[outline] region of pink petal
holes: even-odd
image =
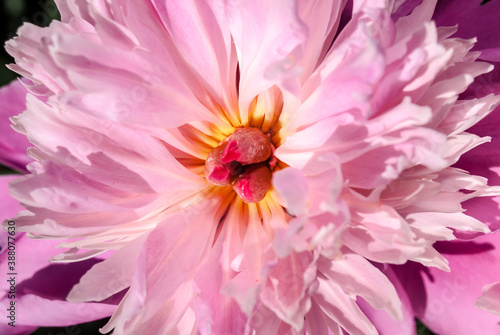
[[[90,21],[90,18],[88,14],[88,8],[86,8],[84,1],[80,0],[55,0],[58,9],[61,14],[63,22],[69,22],[71,18],[75,17],[75,16],[87,18],[88,21]]]
[[[225,110],[230,111],[236,107],[236,83],[231,80],[235,75],[237,63],[236,53],[231,43],[231,38],[222,6],[215,2],[183,1],[152,1],[175,45],[185,61],[194,71],[204,85],[215,99]]]
[[[195,265],[199,262],[202,255],[208,251],[216,226],[216,219],[210,210],[202,211],[193,208],[190,213],[181,213],[160,225],[150,233],[143,249],[147,256],[146,265],[147,274],[146,286],[149,293],[146,298],[147,314],[151,314],[166,301],[179,285],[186,280],[195,270]],[[166,279],[169,283],[168,289],[162,285]],[[179,270],[172,273],[173,267]],[[164,236],[169,236],[169,240],[165,240]],[[163,248],[157,248],[159,242]]]
[[[313,300],[311,305],[311,309],[305,318],[305,329],[308,334],[326,334],[331,335],[338,334],[342,334],[342,330],[338,324],[334,321],[328,318],[315,301]]]
[[[298,2],[297,7],[297,12],[300,18],[307,27],[308,31],[308,37],[304,51],[304,55],[301,61],[301,65],[303,68],[302,78],[308,78],[315,69],[318,64],[322,61],[328,50],[328,48],[332,42],[337,30],[340,21],[340,17],[347,2],[346,0],[336,1],[313,1],[303,0]]]
[[[145,178],[159,190],[163,188],[171,189],[175,184],[179,185],[179,179],[189,180],[204,184],[204,179],[196,176],[188,171],[178,162],[161,142],[144,132],[140,132],[121,125],[99,119],[74,110],[70,113],[62,116],[62,110],[48,105],[32,97],[28,97],[28,110],[16,119],[16,128],[25,133],[35,145],[47,154],[43,155],[36,151],[30,153],[37,156],[38,160],[46,159],[48,154],[52,156],[54,160],[74,168],[85,170],[85,174],[101,182],[134,192],[151,190],[151,186],[145,185],[144,181],[138,180]],[[102,169],[102,165],[114,167],[111,169]],[[159,171],[158,166],[165,167],[164,171]],[[175,183],[171,182],[173,177],[177,179]],[[139,170],[141,176],[136,175]],[[164,175],[159,178],[158,174]]]
[[[352,335],[373,335],[377,334],[377,330],[375,328],[355,303],[338,285],[331,281],[320,278],[318,289],[314,296],[314,300],[328,317]]]
[[[145,281],[146,281],[144,269],[145,267],[145,253],[141,252],[139,256],[139,260],[136,265],[134,274],[132,280],[132,284],[106,325],[102,328],[102,332],[107,333],[114,329],[118,332],[123,332],[126,325],[129,329],[130,328],[140,323],[138,319],[144,306],[146,292]]]
[[[67,296],[67,300],[73,302],[96,301],[101,301],[131,286],[134,266],[137,260],[146,236],[142,236],[137,239],[127,244],[106,260],[92,267],[88,272],[83,275],[78,284],[74,286]]]
[[[483,309],[500,316],[500,282],[495,283],[487,285],[483,287],[483,291],[481,297],[479,297],[477,301],[475,306]]]
[[[140,315],[126,325],[127,331],[135,332],[159,333],[168,333],[177,331],[180,334],[192,334],[195,326],[194,316],[192,310],[188,307],[192,300],[193,292],[192,282],[186,282],[178,288],[172,298],[165,302],[161,308],[151,317],[147,319],[140,316]],[[108,332],[111,328],[115,326],[115,315],[103,329],[102,332]],[[127,311],[123,312],[119,307],[115,313],[116,317],[122,317],[127,318]],[[115,331],[119,331],[123,332],[121,323],[118,325]]]
[[[306,179],[300,171],[300,170],[292,168],[286,168],[288,169],[280,170],[273,174],[273,185],[283,199],[290,215],[295,216],[305,212],[308,198],[308,185]]]
[[[500,109],[498,108],[476,125],[469,131],[481,136],[491,135],[491,143],[486,143],[481,145],[462,156],[457,166],[473,173],[488,178],[488,185],[500,185],[500,130],[495,126],[500,120]],[[464,206],[467,210],[467,214],[475,218],[488,225],[492,231],[499,229],[500,227],[499,221],[500,217],[500,197],[494,197],[487,199],[472,199],[464,203]],[[478,160],[483,163],[477,164]]]
[[[362,140],[366,135],[366,128],[354,124],[354,119],[353,115],[343,114],[338,116],[334,116],[312,125],[300,131],[294,133],[287,136],[284,142],[275,152],[275,156],[292,167],[303,170],[316,154],[326,151],[351,151],[363,145]],[[311,165],[314,169],[317,163],[317,160]],[[353,147],[352,142],[356,142],[357,145]]]
[[[24,312],[18,314],[16,320],[16,325],[24,325],[34,327],[44,327],[53,326],[57,327],[66,326],[71,326],[77,324],[84,323],[108,317],[112,314],[116,307],[115,305],[109,305],[97,303],[77,304],[72,304],[65,301],[61,301],[49,299],[33,294],[27,294],[16,298],[17,307]],[[3,300],[0,304],[1,308],[6,310],[6,307],[9,301]],[[50,313],[42,312],[40,311],[50,311]]]
[[[343,200],[339,197],[342,185],[341,177],[337,158],[332,154],[324,154],[313,158],[307,164],[302,171],[294,168],[288,168],[275,172],[274,187],[288,214],[295,216],[288,224],[286,228],[277,227],[274,242],[274,249],[279,257],[285,257],[293,250],[300,252],[316,248],[323,253],[331,255],[337,253],[340,246],[340,237],[349,220],[349,215],[347,207]]]
[[[111,315],[116,307],[115,305],[91,303],[87,304],[75,304],[65,301],[66,296],[82,275],[93,265],[100,261],[96,259],[88,260],[80,263],[64,264],[49,263],[49,258],[61,252],[54,247],[59,243],[57,241],[41,240],[30,240],[23,234],[18,232],[15,237],[16,249],[16,308],[23,313],[17,313],[16,320],[16,325],[37,327],[42,326],[67,326],[99,319]],[[3,308],[10,304],[11,299],[6,295],[9,289],[7,281],[11,276],[4,272],[1,285],[2,297],[0,304]],[[0,257],[0,262],[6,265],[8,253],[3,253]],[[40,313],[40,308],[44,309],[51,313]],[[57,278],[52,275],[58,273]]]
[[[364,203],[357,198],[357,205],[349,201],[352,215],[352,223],[344,233],[342,237],[344,244],[357,253],[371,260],[383,263],[401,264],[414,257],[423,254],[428,246],[425,240],[417,238],[408,222],[390,206],[369,202]]]
[[[290,326],[282,322],[282,320],[278,318],[274,312],[266,307],[261,303],[255,310],[250,317],[247,323],[247,332],[244,334],[250,334],[251,330],[255,330],[259,334],[288,334],[282,330],[284,326],[288,326],[288,331],[290,331]]]
[[[240,254],[233,260],[232,267],[237,273],[233,279],[227,281],[220,291],[224,294],[235,298],[239,305],[241,310],[247,315],[251,313],[258,300],[259,294],[265,282],[267,274],[266,270],[275,264],[276,258],[273,252],[269,249],[270,242],[268,237],[259,221],[250,221],[247,229]]]
[[[236,334],[243,334],[245,330],[245,325],[247,321],[247,317],[240,306],[244,308],[246,312],[251,311],[255,302],[255,287],[248,287],[248,284],[255,284],[250,280],[242,282],[241,280],[230,281],[234,274],[227,263],[232,261],[224,257],[224,250],[230,242],[231,236],[229,227],[225,227],[221,233],[220,237],[212,249],[208,258],[195,276],[196,297],[194,300],[194,309],[197,321],[198,328],[202,334],[215,334],[219,333]],[[235,287],[241,284],[245,286],[251,291],[235,291]],[[229,295],[238,295],[235,299]],[[244,272],[241,276],[245,276]]]
[[[353,115],[367,115],[369,111],[369,96],[373,94],[373,85],[383,73],[384,65],[383,56],[376,45],[376,40],[370,39],[360,31],[360,27],[339,47],[338,51],[329,55],[304,86],[302,99],[305,100],[295,114],[290,127],[297,128],[313,124],[332,116],[347,112]]]
[[[404,287],[397,277],[394,273],[391,267],[385,266],[382,271],[394,286],[397,292],[398,297],[401,299],[402,307],[402,320],[399,321],[393,318],[387,313],[384,310],[376,309],[371,306],[363,299],[358,300],[358,304],[362,310],[368,317],[376,327],[380,335],[389,335],[393,334],[410,335],[415,335],[417,334],[415,322],[415,314],[413,310],[411,302],[405,290],[406,289],[411,289],[408,287]]]
[[[266,284],[262,291],[261,298],[264,305],[273,311],[280,318],[298,331],[304,327],[304,316],[309,310],[311,305],[310,298],[310,293],[314,289],[316,278],[316,268],[312,261],[313,255],[309,252],[298,253],[292,252],[286,258],[279,260],[277,264],[270,272]]]
[[[9,117],[15,116],[23,112],[26,108],[26,95],[28,92],[21,81],[16,80],[7,86],[0,88],[0,99],[2,102],[2,107],[0,110],[1,123],[0,121],[0,163],[13,169],[24,172],[26,171],[26,165],[32,161],[27,155],[26,151],[30,144],[25,136],[17,133],[11,128],[10,124]]]
[[[230,5],[225,5],[229,22],[229,27],[236,47],[238,51],[241,77],[239,88],[239,106],[243,124],[249,118],[247,113],[250,102],[259,94],[275,84],[285,87],[289,90],[297,91],[302,70],[299,62],[303,58],[305,43],[307,39],[307,28],[300,20],[297,14],[296,4],[292,1],[278,2],[271,2],[263,0],[247,2],[240,2]],[[247,27],[251,27],[251,34],[249,34]]]
[[[437,0],[422,0],[421,4],[415,7],[411,13],[407,16],[403,17],[398,20],[396,24],[398,33],[397,35],[397,39],[401,39],[413,31],[424,23],[430,21],[434,12]]]
[[[105,327],[108,331],[115,327],[118,332],[127,327],[139,327],[142,323],[155,318],[165,308],[172,308],[179,300],[177,293],[180,287],[190,281],[196,272],[200,261],[210,248],[220,216],[215,216],[214,202],[207,200],[205,210],[200,210],[194,206],[172,216],[168,216],[154,229],[150,232],[143,246],[136,265],[131,287],[122,301],[113,317]],[[169,328],[174,326],[182,315],[177,315],[163,326]],[[166,281],[170,284],[166,287],[162,284]],[[181,299],[188,299],[180,295]],[[185,310],[176,310],[180,313]]]
[[[318,265],[319,270],[328,278],[339,285],[349,295],[357,295],[361,297],[376,309],[385,309],[395,320],[402,320],[401,306],[401,302],[394,287],[384,274],[363,257],[356,254],[344,254],[342,258],[332,261],[323,258],[319,258]]]
[[[483,0],[440,0],[436,6],[436,9],[433,18],[440,26],[453,26],[457,24],[457,19],[469,14],[476,8],[477,8]]]
[[[129,14],[123,18],[123,31],[133,36],[134,49],[128,50],[105,44],[98,37],[105,33],[104,40],[110,32],[98,24],[96,28],[86,25],[89,34],[77,34],[74,28],[54,23],[46,29],[33,34],[29,26],[22,28],[22,36],[9,42],[8,50],[15,55],[23,53],[30,54],[29,58],[25,57],[12,68],[32,79],[35,84],[43,83],[55,93],[66,93],[63,100],[65,105],[77,107],[83,109],[88,113],[129,124],[143,124],[151,126],[163,125],[172,128],[193,120],[218,120],[196,98],[186,82],[191,76],[186,70],[176,65],[178,56],[164,41],[170,40],[159,19],[143,21],[141,17],[157,18],[155,9],[145,3],[127,2],[126,6]],[[148,53],[144,53],[144,48],[153,53],[163,54],[162,62],[158,62]],[[98,18],[104,14],[97,11],[89,12]],[[40,73],[47,74],[40,79]],[[80,8],[90,4],[80,4]],[[34,45],[40,46],[32,51]],[[119,58],[120,62],[111,61]],[[57,83],[51,77],[58,79]]]

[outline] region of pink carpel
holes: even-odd
[[[236,182],[233,186],[233,188],[245,203],[258,203],[264,198],[267,192],[271,188],[272,182],[272,173],[267,164],[263,163],[244,166],[244,172],[240,174]]]
[[[248,128],[238,128],[229,138],[226,146],[222,155],[221,162],[226,164],[233,161],[236,161],[243,165],[258,163],[266,161],[270,157],[272,153],[270,137],[262,132],[262,131],[256,128],[246,127]]]
[[[227,186],[231,185],[234,180],[239,174],[241,171],[241,164],[235,161],[226,164],[221,161],[222,154],[227,144],[228,143],[224,143],[213,149],[209,154],[205,163],[205,169],[204,171],[206,180],[210,183],[219,186]]]

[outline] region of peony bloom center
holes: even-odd
[[[221,186],[232,186],[241,199],[247,203],[256,203],[261,201],[271,187],[273,160],[273,148],[269,135],[256,128],[248,127],[235,129],[234,133],[229,136],[210,152],[205,163],[205,177],[208,182],[214,185]]]

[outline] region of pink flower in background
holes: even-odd
[[[374,334],[383,329],[372,309],[381,310],[409,335],[415,331],[413,316],[427,317],[411,305],[401,272],[420,278],[419,269],[435,268],[432,273],[453,270],[455,259],[439,248],[447,241],[489,233],[498,224],[463,211],[470,202],[489,204],[490,213],[498,216],[498,203],[490,197],[500,194],[500,188],[459,158],[482,147],[493,134],[467,131],[490,113],[500,101],[498,94],[464,94],[475,78],[493,70],[492,65],[478,60],[479,53],[472,51],[474,40],[451,37],[458,28],[438,26],[431,20],[437,2],[365,0],[343,1],[90,1],[57,1],[63,20],[43,29],[26,24],[6,48],[17,60],[10,68],[31,80],[25,113],[13,119],[14,127],[36,147],[28,152],[35,161],[27,167],[31,174],[11,181],[11,193],[26,209],[14,219],[18,228],[44,239],[64,239],[60,246],[68,250],[53,258],[59,262],[83,262],[113,249],[114,254],[85,273],[66,298],[71,302],[103,301],[128,290],[103,332],[113,330],[118,334],[250,334],[327,333]],[[499,264],[493,256],[487,264]]]
[[[16,224],[11,222],[9,232],[0,231],[0,306],[5,315],[0,327],[0,334],[28,334],[42,326],[67,326],[98,319],[111,315],[116,306],[108,300],[108,304],[94,303],[76,304],[66,301],[66,296],[84,273],[101,260],[95,259],[77,263],[55,264],[49,262],[50,258],[59,254],[60,250],[54,249],[60,242],[52,240],[32,240],[27,238],[24,233],[16,232],[13,228]],[[26,164],[32,160],[26,155],[26,150],[29,144],[25,137],[13,131],[6,121],[1,124],[0,145],[3,149],[0,154],[1,163],[19,171],[26,171]],[[16,81],[0,89],[0,98],[3,104],[1,110],[2,116],[6,118],[17,115],[24,111],[26,107],[25,102],[27,91],[20,81]],[[16,175],[0,175],[0,212],[3,217],[12,217],[23,209],[16,200],[8,194],[8,183],[16,178]],[[14,266],[9,262],[10,251],[14,251]],[[15,302],[13,310],[11,301]],[[17,273],[13,277],[10,273]],[[5,318],[12,315],[14,318]]]

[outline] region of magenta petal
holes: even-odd
[[[451,272],[447,273],[430,267],[428,276],[422,276],[428,298],[425,310],[420,315],[423,321],[430,329],[439,334],[471,334],[494,335],[500,333],[500,316],[496,316],[475,307],[476,300],[481,296],[483,286],[499,280],[500,276],[500,250],[497,246],[500,242],[500,233],[494,233],[477,238],[472,242],[440,242],[437,249],[445,255],[449,262]]]
[[[73,304],[65,301],[66,296],[82,275],[99,260],[88,260],[80,263],[64,264],[49,263],[50,258],[60,253],[60,249],[53,248],[60,242],[52,240],[29,240],[23,233],[17,232],[14,236],[16,247],[16,307],[24,312],[18,314],[16,321],[19,326],[31,326],[35,328],[41,326],[65,326],[94,320],[108,316],[113,312],[116,306],[99,304]],[[7,207],[0,213],[7,216],[14,216],[17,211],[22,209],[16,200],[4,193],[2,205]],[[4,270],[0,284],[1,296],[0,304],[2,308],[11,302],[6,293],[8,290],[7,281],[9,277]],[[2,175],[0,189],[3,193],[7,191],[7,182],[15,177]],[[8,253],[3,253],[0,257],[2,268],[6,268]],[[2,242],[7,240],[7,233],[1,232]],[[48,313],[39,313],[44,309],[52,312]],[[10,334],[10,331],[1,333]]]
[[[66,299],[73,302],[96,301],[101,301],[124,289],[128,288],[131,284],[132,280],[134,265],[137,261],[141,248],[146,236],[142,236],[128,244],[119,250],[105,261],[94,266],[86,273],[82,276],[78,284],[73,287]]]
[[[26,335],[30,334],[38,328],[39,327],[33,326],[22,326],[18,325],[14,328],[10,326],[6,323],[2,323],[1,325],[0,323],[0,332],[1,334],[10,335]]]
[[[16,323],[21,326],[66,326],[98,319],[111,315],[116,306],[105,304],[74,304],[66,301],[65,298],[71,289],[78,281],[83,274],[100,260],[94,259],[78,263],[64,264],[48,263],[49,258],[61,252],[53,247],[59,243],[57,241],[39,240],[31,240],[21,233],[16,233],[16,275],[14,275],[16,283],[16,307],[21,313],[17,312]],[[11,301],[8,296],[9,287],[7,280],[13,277],[4,271],[1,276],[0,289],[1,298],[0,305],[3,310]],[[3,253],[0,257],[2,268],[6,269],[7,253]]]
[[[472,50],[481,50],[500,47],[500,40],[498,37],[498,32],[500,28],[500,21],[499,17],[500,9],[500,1],[492,1],[480,6],[481,1],[477,0],[446,0],[444,1],[439,1],[434,17],[438,25],[445,26],[452,26],[458,24],[458,31],[456,35],[462,38],[477,38],[477,42]]]
[[[473,127],[470,131],[480,136],[491,136],[491,142],[483,144],[462,156],[457,166],[470,172],[487,178],[489,185],[496,186],[500,185],[500,127],[498,127],[500,120],[500,108],[498,108],[483,120]],[[500,196],[489,198],[474,198],[464,203],[464,207],[467,211],[466,213],[484,223],[489,225],[490,230],[494,231],[500,228],[500,223],[498,219],[500,216]],[[479,160],[482,164],[478,164]]]
[[[18,177],[14,175],[2,175],[0,178],[0,217],[8,219],[14,217],[17,213],[23,209],[20,205],[18,200],[14,199],[8,192],[8,185],[10,181],[15,179]],[[7,232],[2,229],[0,231],[0,255],[6,250],[8,243],[8,236]]]
[[[9,193],[8,188],[9,183],[13,180],[19,177],[15,175],[2,175],[0,178],[0,215],[2,219],[6,218],[10,218],[14,217],[17,213],[23,209],[20,205],[18,200],[14,199]]]
[[[15,80],[7,86],[0,88],[0,99],[2,106],[0,109],[0,163],[13,169],[25,172],[27,164],[32,161],[26,154],[26,149],[31,145],[24,135],[18,133],[11,128],[11,123],[8,118],[21,114],[26,108],[26,95],[28,92],[20,80]]]
[[[373,308],[363,299],[358,300],[358,304],[362,310],[372,322],[378,330],[380,335],[390,335],[394,334],[403,335],[412,335],[416,334],[416,330],[414,317],[415,315],[410,299],[405,290],[405,288],[394,272],[391,267],[385,267],[383,271],[384,273],[395,287],[402,304],[403,319],[399,321],[389,316],[389,314],[383,310]]]
[[[301,72],[300,61],[303,57],[305,44],[307,37],[307,30],[296,13],[296,3],[292,1],[278,2],[263,0],[241,1],[225,5],[229,27],[235,45],[239,52],[239,63],[241,74],[239,97],[239,107],[243,115],[256,95],[276,84],[285,86],[289,90],[297,90]]]
[[[30,294],[19,297],[17,301],[19,310],[24,311],[19,316],[16,322],[19,322],[19,325],[23,325],[39,327],[42,326],[70,326],[75,324],[84,323],[104,318],[110,316],[113,312],[116,306],[97,303],[81,304],[74,304],[63,301],[46,299],[38,295]],[[1,301],[0,306],[3,310],[5,301]]]
[[[434,13],[433,18],[439,26],[453,26],[457,24],[457,20],[465,16],[470,14],[473,10],[479,6],[482,0],[439,0],[436,6],[436,9]],[[422,0],[415,0],[420,1]]]

